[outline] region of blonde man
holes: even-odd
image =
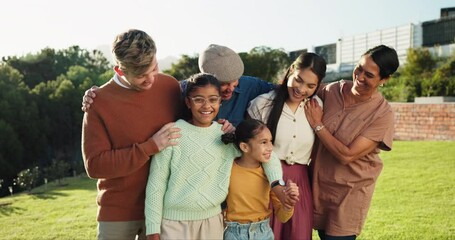
[[[179,83],[175,78],[159,73],[156,57],[156,47],[152,38],[145,32],[133,29],[118,35],[113,42],[112,51],[116,64],[114,68],[115,73],[112,79],[102,86],[97,92],[97,102],[84,114],[82,134],[82,148],[84,164],[89,177],[98,179],[98,195],[97,199],[98,209],[98,239],[145,239],[144,210],[145,191],[150,165],[150,157],[168,146],[177,144],[173,139],[180,137],[179,129],[172,126],[179,110],[179,101],[181,94]]]

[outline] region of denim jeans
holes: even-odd
[[[224,232],[224,240],[243,240],[254,239],[254,240],[258,239],[263,240],[273,240],[274,236],[273,232],[269,224],[269,218],[261,221],[257,222],[243,224],[236,222],[226,222],[226,228]]]

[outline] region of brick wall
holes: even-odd
[[[395,134],[394,138],[398,140],[455,140],[455,103],[426,104],[406,103],[390,103],[395,112]]]

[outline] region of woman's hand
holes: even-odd
[[[299,201],[299,197],[298,186],[290,180],[288,180],[286,186],[278,185],[272,188],[272,190],[280,201],[286,210],[288,210],[292,209],[295,204]]]
[[[290,198],[296,202],[299,198],[299,189],[296,183],[292,182],[293,181],[289,179],[287,182],[286,186],[285,191],[286,198]],[[290,201],[288,202],[292,202],[294,201]]]
[[[322,123],[322,119],[323,113],[321,106],[319,104],[316,99],[310,99],[305,105],[304,107],[306,116],[308,121],[310,125],[314,130],[315,126],[319,125]]]
[[[289,179],[286,184],[285,190],[285,202],[284,207],[288,210],[292,209],[294,206],[299,200],[299,189],[296,183],[293,182]]]

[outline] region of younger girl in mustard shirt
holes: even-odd
[[[242,155],[235,159],[232,168],[227,200],[226,219],[226,229],[224,233],[224,239],[274,239],[273,232],[269,224],[269,218],[272,213],[270,206],[270,200],[272,201],[274,213],[280,221],[285,222],[291,218],[293,214],[293,208],[287,208],[281,204],[276,195],[272,192],[266,176],[262,167],[262,163],[267,163],[270,159],[273,148],[271,132],[264,123],[254,119],[248,119],[239,124],[234,134],[224,134],[223,139],[224,143],[234,142],[237,147],[241,150]],[[287,198],[298,198],[299,193],[296,184],[289,181],[285,190]]]

